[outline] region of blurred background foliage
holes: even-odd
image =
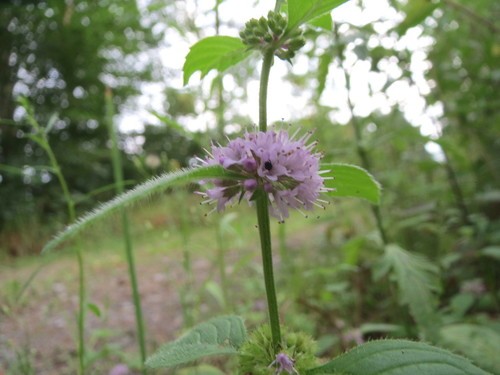
[[[286,293],[281,302],[292,296],[296,306],[289,323],[318,332],[323,355],[334,344],[343,349],[364,337],[431,335],[440,329],[441,342],[480,361],[482,355],[463,344],[487,327],[494,340],[500,337],[498,322],[500,276],[500,2],[495,0],[389,0],[389,13],[395,21],[387,27],[381,20],[371,23],[335,22],[330,29],[306,28],[308,42],[296,65],[289,68],[282,84],[291,83],[282,95],[303,95],[307,102],[299,116],[284,119],[315,131],[326,161],[347,162],[365,166],[383,185],[383,203],[377,214],[361,203],[335,204],[321,220],[317,254],[311,258],[301,245],[290,246],[291,258],[281,257],[292,282],[278,281]],[[2,257],[35,254],[54,229],[65,221],[62,197],[44,152],[26,136],[31,130],[17,97],[27,97],[40,124],[50,125],[49,139],[81,212],[112,196],[112,171],[105,119],[104,90],[111,87],[119,121],[145,106],[141,97],[154,83],[164,99],[161,106],[142,119],[141,125],[120,133],[126,180],[130,186],[157,174],[186,166],[194,155],[201,155],[211,141],[252,126],[250,117],[238,110],[249,98],[245,82],[257,76],[255,56],[225,73],[223,78],[211,74],[199,85],[178,88],[179,74],[161,63],[175,56],[165,56],[166,48],[181,42],[189,45],[203,37],[242,26],[219,16],[219,7],[236,0],[214,1],[212,10],[200,18],[199,3],[153,0],[147,2],[102,0],[96,1],[9,1],[0,4],[0,251]],[[358,66],[366,67],[370,98],[381,98],[385,107],[368,110],[353,88]],[[398,296],[421,286],[430,300],[423,304],[430,310],[418,312],[418,306]],[[393,100],[402,86],[419,93],[414,103]],[[415,106],[425,113],[425,128],[418,118],[407,115]],[[493,354],[482,361],[493,373],[498,369]],[[250,297],[233,304],[248,314]],[[422,48],[414,47],[408,40],[425,41]],[[196,131],[188,130],[195,121],[200,125]],[[311,316],[325,325],[313,326]],[[363,9],[369,1],[354,1]],[[332,87],[343,95],[332,96]],[[348,111],[341,121],[337,114]],[[339,335],[331,337],[332,326]]]

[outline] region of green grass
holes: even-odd
[[[180,331],[179,318],[182,314],[178,307],[179,292],[185,286],[194,293],[197,322],[222,312],[223,308],[217,298],[217,288],[219,284],[219,271],[216,265],[217,248],[216,227],[225,213],[215,213],[205,216],[213,207],[199,205],[200,199],[191,193],[176,191],[127,210],[138,268],[139,287],[145,289],[143,306],[146,312],[150,309],[148,293],[157,293],[165,305],[174,305],[166,309],[164,318],[168,322],[175,322],[168,331],[171,337],[158,337],[150,330],[156,323],[146,322],[149,348],[153,349],[160,343],[173,338]],[[43,256],[30,256],[13,259],[0,265],[0,304],[4,321],[12,321],[20,327],[41,311],[47,322],[41,321],[40,327],[25,334],[26,340],[9,336],[10,347],[0,348],[0,353],[18,353],[26,347],[36,353],[34,366],[56,366],[61,372],[61,365],[54,365],[51,357],[41,362],[38,358],[43,349],[34,344],[30,348],[30,341],[36,342],[36,334],[53,331],[42,327],[55,317],[62,319],[67,330],[66,335],[72,337],[75,322],[72,313],[71,294],[76,293],[78,280],[72,245],[70,241],[60,249]],[[86,335],[97,359],[92,368],[109,369],[106,365],[122,361],[121,351],[132,353],[129,357],[136,361],[132,346],[124,339],[128,334],[121,328],[112,326],[117,309],[113,296],[116,280],[127,284],[127,274],[120,225],[120,216],[116,215],[85,231],[81,236],[86,257],[86,270],[89,281],[89,302],[95,305],[101,317],[90,312],[90,327]],[[249,325],[255,325],[265,320],[266,312],[262,305],[265,301],[260,262],[260,248],[254,208],[242,204],[226,210],[237,216],[231,223],[231,230],[223,232],[227,250],[226,262],[230,287],[229,296],[235,313],[245,316]],[[287,222],[288,244],[293,250],[294,264],[307,264],[306,260],[322,240],[325,232],[317,224],[323,228],[327,217],[340,207],[331,207],[327,213],[318,212],[324,219],[306,219],[296,212]],[[280,224],[275,220],[271,220],[275,260],[278,264],[277,270],[278,298],[285,314],[294,308],[287,296],[289,273],[285,273],[278,255],[278,232]],[[195,269],[193,285],[189,285],[182,268],[182,251],[184,245],[188,249]],[[186,210],[188,221],[187,238],[181,234],[181,210]],[[71,366],[71,342],[66,349],[65,366]],[[94,339],[96,332],[109,332],[114,334]],[[24,285],[33,273],[42,266],[26,289]],[[165,284],[154,280],[162,277],[170,281]],[[62,299],[60,289],[69,295],[68,300]],[[125,293],[120,301],[127,304],[129,296]],[[302,247],[304,253],[296,253]],[[14,363],[12,357],[6,363]],[[109,323],[113,328],[106,328]]]

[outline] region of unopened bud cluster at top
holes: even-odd
[[[283,60],[289,61],[294,57],[296,52],[305,45],[305,40],[300,29],[295,29],[291,31],[287,31],[287,19],[278,13],[270,11],[267,18],[263,17],[259,19],[252,19],[245,24],[245,28],[240,32],[240,36],[244,44],[250,48],[259,50],[263,52],[274,50],[276,56]]]

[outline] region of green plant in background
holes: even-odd
[[[204,75],[214,68],[221,72],[244,59],[254,50],[258,50],[263,57],[259,97],[259,131],[231,141],[227,147],[213,145],[210,156],[196,167],[157,177],[117,197],[81,218],[46,245],[45,251],[49,251],[95,222],[133,203],[178,184],[193,181],[212,181],[215,186],[204,193],[208,203],[216,203],[218,211],[224,209],[227,204],[245,199],[256,206],[268,310],[269,325],[256,330],[248,336],[242,319],[235,316],[218,317],[194,327],[178,340],[163,346],[145,362],[147,366],[173,368],[188,364],[203,357],[217,355],[240,355],[241,374],[390,374],[487,374],[463,358],[442,349],[422,343],[403,340],[388,340],[368,342],[321,366],[315,364],[314,343],[301,333],[290,332],[286,327],[281,325],[275,288],[269,213],[282,221],[287,217],[289,208],[306,210],[320,204],[319,193],[335,197],[353,196],[366,199],[374,204],[379,204],[380,186],[364,169],[347,164],[331,163],[324,165],[325,172],[319,174],[319,154],[312,153],[316,143],[307,144],[309,133],[298,139],[296,134],[290,137],[285,131],[269,131],[267,120],[267,90],[269,75],[275,56],[290,61],[305,42],[299,27],[308,23],[328,22],[329,12],[345,1],[318,0],[305,3],[298,0],[288,0],[286,19],[281,13],[281,1],[277,2],[275,11],[269,13],[267,18],[249,21],[241,35],[242,39],[220,36],[206,38],[195,44],[188,54],[184,68],[184,82],[188,81],[191,74],[199,70]],[[422,330],[428,337],[432,337],[436,326],[433,293],[438,287],[435,281],[436,269],[423,258],[414,256],[398,246],[388,244],[383,232],[383,226],[379,225],[385,249],[380,275],[385,275],[390,269],[400,290],[401,302],[407,304]]]
[[[129,220],[124,209],[121,213],[123,235],[125,251],[126,256],[135,312],[138,345],[140,350],[141,363],[144,363],[146,356],[145,328],[143,316],[138,284],[135,262],[131,238]],[[117,137],[113,119],[114,115],[114,108],[112,100],[112,91],[108,88],[105,93],[106,111],[106,119],[112,146],[111,149],[111,155],[117,194],[122,194],[124,191],[124,181],[122,164],[118,146]],[[146,369],[142,368],[143,374],[146,374]]]
[[[26,136],[35,142],[47,153],[50,163],[50,169],[56,176],[62,190],[65,202],[66,202],[69,222],[74,222],[76,218],[75,207],[75,202],[69,191],[67,183],[57,160],[49,142],[47,136],[57,119],[57,115],[53,115],[45,127],[42,127],[35,118],[33,108],[26,98],[21,97],[19,101],[25,110],[28,123],[31,125],[33,132]],[[79,242],[76,247],[76,255],[78,266],[79,289],[78,293],[79,297],[79,307],[77,316],[78,357],[78,373],[83,375],[86,371],[86,355],[85,332],[85,318],[87,309],[86,300],[86,289],[84,259],[83,250]]]
[[[186,278],[186,284],[182,287],[179,288],[179,292],[184,324],[185,328],[194,326],[196,309],[198,302],[196,294],[191,251],[189,242],[191,231],[190,231],[188,218],[189,214],[189,208],[181,202],[177,209],[179,213],[178,219],[179,219],[178,225],[182,240],[182,265]]]

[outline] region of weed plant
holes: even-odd
[[[196,166],[157,176],[125,192],[115,139],[113,159],[118,196],[75,221],[74,206],[55,159],[52,166],[68,199],[68,211],[72,224],[47,244],[43,252],[49,252],[84,231],[91,232],[94,223],[120,213],[131,282],[141,363],[135,366],[144,373],[157,369],[171,369],[180,374],[208,373],[271,374],[471,374],[496,373],[499,369],[494,350],[500,336],[488,314],[495,315],[499,303],[497,272],[486,259],[498,259],[498,226],[481,215],[472,215],[450,159],[446,154],[441,170],[454,200],[453,210],[446,214],[422,209],[422,215],[442,215],[439,220],[448,221],[446,228],[465,239],[454,252],[449,250],[453,235],[442,233],[435,236],[447,242],[439,244],[433,237],[425,243],[436,246],[439,256],[414,247],[407,239],[438,228],[425,227],[426,220],[393,223],[380,205],[381,187],[371,172],[374,156],[365,148],[366,140],[350,100],[352,145],[362,166],[326,161],[321,153],[315,151],[318,142],[309,141],[310,132],[298,125],[289,130],[285,125],[267,124],[267,92],[272,66],[281,60],[292,63],[306,43],[305,26],[312,24],[329,29],[330,37],[337,42],[339,60],[344,61],[340,30],[331,26],[330,12],[346,1],[310,1],[289,0],[285,7],[280,0],[266,17],[249,20],[238,38],[217,35],[200,40],[189,50],[184,67],[184,82],[197,70],[205,75],[214,68],[221,74],[253,53],[260,55],[259,127],[229,141],[224,146],[215,142]],[[169,205],[175,211],[176,247],[182,248],[181,266],[186,283],[177,285],[181,301],[184,335],[159,347],[146,359],[146,337],[131,241],[135,226],[129,223],[125,209],[150,197],[196,181],[211,213],[212,227],[205,227],[194,219],[200,212],[191,210],[192,199],[174,192],[166,198],[179,200]],[[92,361],[121,351],[107,346],[90,358],[86,357],[84,327],[85,309],[90,308],[97,316],[102,313],[96,305],[86,305],[82,249],[76,245],[80,275],[79,346],[79,373],[86,374]],[[153,235],[149,233],[137,236],[150,244],[150,251],[167,251],[166,228]],[[209,278],[198,285],[194,258],[202,256],[208,246],[213,252],[208,256]],[[355,197],[369,202],[371,213],[359,202],[348,201],[339,203],[318,216],[311,209],[321,209],[332,198]],[[33,369],[26,354],[20,351],[16,364],[26,374]],[[309,216],[306,241],[296,239],[302,221]],[[238,238],[244,251],[234,258],[227,249]],[[34,121],[34,128],[43,148],[51,152],[39,125]],[[23,292],[19,285],[12,284],[7,306]],[[459,272],[472,276],[477,268],[484,270],[484,279],[459,278]],[[221,212],[246,200],[251,207]],[[349,94],[351,87],[349,71],[341,67]],[[110,333],[95,331],[92,336],[94,343]],[[151,229],[156,225],[146,217],[138,222]],[[303,218],[289,218],[289,211],[301,211]],[[110,138],[115,138],[110,112]],[[467,354],[474,362],[458,355],[454,351]],[[229,356],[229,361],[206,358]],[[203,359],[211,365],[192,365]],[[260,244],[260,258],[253,247]],[[355,217],[347,213],[364,210]],[[213,317],[213,310],[226,315]],[[278,246],[278,256],[272,250]]]

